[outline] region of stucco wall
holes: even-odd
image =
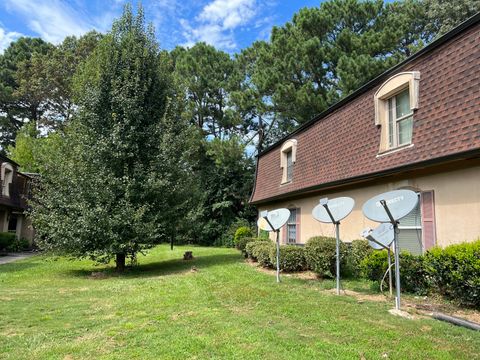
[[[318,235],[334,236],[334,225],[320,223],[313,219],[311,214],[314,207],[319,203],[319,199],[323,197],[332,198],[342,196],[352,197],[355,201],[355,207],[351,214],[341,222],[340,235],[343,241],[349,241],[360,238],[360,232],[366,227],[375,227],[379,225],[367,219],[363,216],[361,209],[365,201],[378,194],[403,187],[412,187],[421,191],[434,190],[435,198],[435,209],[436,237],[437,245],[444,246],[465,241],[472,241],[480,237],[480,166],[430,175],[360,187],[344,191],[319,193],[314,196],[309,196],[304,198],[280,202],[270,205],[259,205],[258,210],[272,210],[279,207],[294,208],[300,208],[300,239],[296,242],[305,243],[310,237]],[[283,228],[280,235],[283,240]]]

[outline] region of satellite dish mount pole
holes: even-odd
[[[387,205],[385,200],[380,200],[380,204],[382,205],[386,212],[389,218],[394,230],[394,251],[395,273],[396,299],[395,304],[397,310],[400,310],[401,304],[401,299],[400,301],[401,296],[400,291],[401,293],[400,282],[400,269],[399,252],[400,250],[398,240],[398,222],[393,217]],[[390,249],[388,252],[389,262],[390,260]]]
[[[322,203],[323,208],[324,207],[332,222],[335,226],[336,234],[336,294],[340,296],[340,243],[339,228],[340,222],[335,220],[332,214],[331,213],[327,203]]]
[[[276,280],[278,284],[280,281],[280,269],[279,262],[280,254],[279,235],[280,229],[275,229],[268,219],[266,215],[264,218],[267,222],[271,229],[275,231],[276,235],[276,269],[277,267],[276,276]]]

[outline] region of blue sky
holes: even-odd
[[[156,29],[157,37],[162,48],[170,49],[177,45],[188,46],[199,41],[204,41],[231,53],[235,52],[250,45],[255,40],[268,39],[272,26],[281,25],[290,20],[300,8],[318,6],[321,0],[154,0],[143,0],[147,21],[152,22]],[[29,36],[40,37],[47,41],[57,44],[67,35],[80,35],[93,29],[103,32],[108,31],[114,19],[121,14],[124,3],[133,1],[124,0],[0,0],[0,53],[12,42],[20,36]]]

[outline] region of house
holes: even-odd
[[[444,246],[465,241],[472,241],[480,237],[480,13],[465,22],[404,61],[363,86],[258,155],[254,189],[250,201],[261,211],[284,207],[291,210],[290,218],[279,234],[283,243],[305,243],[312,235],[334,236],[333,225],[318,223],[311,215],[320,198],[346,196],[352,197],[356,202],[352,213],[342,221],[341,238],[345,241],[358,239],[363,228],[379,226],[364,217],[362,210],[363,202],[378,194],[395,189],[410,189],[419,193],[419,206],[400,222],[400,247],[419,254],[435,245]]]
[[[0,176],[2,187],[0,197],[0,232],[10,232],[15,233],[17,238],[27,239],[31,243],[33,239],[34,233],[30,220],[25,217],[25,211],[27,207],[26,199],[30,192],[32,178],[31,174],[22,173],[18,171],[19,165],[6,157],[0,155]]]

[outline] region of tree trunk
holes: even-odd
[[[120,273],[125,271],[125,263],[126,257],[124,253],[117,253],[116,256],[116,271]]]

